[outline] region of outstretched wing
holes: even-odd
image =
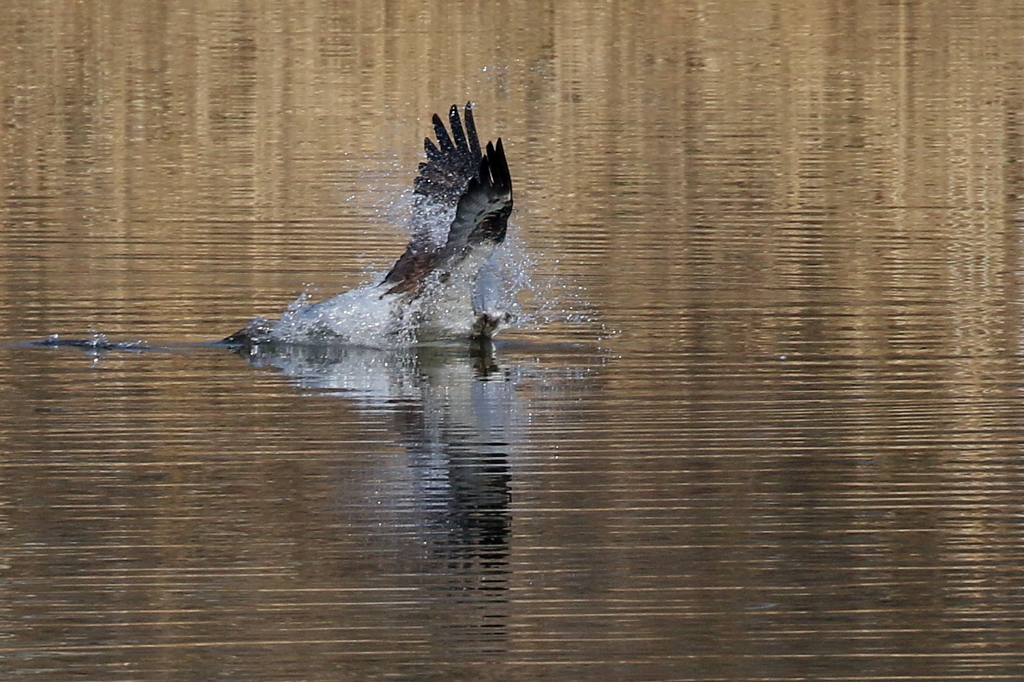
[[[419,164],[419,173],[414,182],[414,190],[417,197],[418,210],[428,210],[438,207],[455,207],[470,179],[477,174],[482,155],[473,115],[472,102],[465,105],[465,129],[456,105],[451,106],[448,116],[451,132],[450,136],[439,116],[435,113],[432,118],[437,144],[428,137],[423,141],[427,161]]]
[[[501,140],[494,146],[488,143],[485,156],[481,151],[470,104],[466,104],[464,129],[457,107],[453,105],[449,111],[450,135],[439,117],[434,114],[433,123],[438,142],[436,146],[428,137],[425,141],[427,161],[420,164],[415,184],[416,202],[414,206],[415,229],[407,249],[384,278],[384,283],[393,284],[388,293],[411,291],[417,288],[427,274],[444,261],[450,261],[463,258],[471,246],[487,242],[498,244],[504,239],[512,204],[511,178]],[[439,217],[439,210],[449,214],[455,211],[445,244],[439,244],[421,229],[421,223]]]
[[[495,145],[487,144],[486,154],[481,160],[477,177],[471,178],[458,203],[455,217],[451,225],[446,243],[441,252],[441,261],[461,260],[473,246],[485,243],[500,244],[505,238],[509,216],[513,207],[512,180],[500,137]]]

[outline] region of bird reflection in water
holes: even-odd
[[[480,341],[468,346],[464,343],[386,350],[346,346],[261,345],[243,354],[256,367],[275,367],[302,388],[342,397],[375,420],[386,418],[409,457],[400,492],[386,501],[398,507],[412,507],[415,528],[408,529],[408,509],[390,511],[396,515],[395,526],[402,527],[405,561],[421,562],[410,570],[427,576],[426,598],[444,604],[443,641],[489,650],[503,648],[508,597],[508,563],[511,520],[510,454],[521,437],[522,410],[516,392],[516,372],[500,367],[491,341]]]

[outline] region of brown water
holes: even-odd
[[[120,3],[7,0],[0,11],[0,669],[5,680],[610,680],[1020,680],[1024,672],[1024,438],[1020,233],[1024,198],[1024,10],[1019,2],[724,2]],[[200,343],[227,335],[255,314],[277,314],[310,284],[326,296],[363,283],[402,251],[401,215],[431,113],[473,99],[482,136],[504,138],[516,185],[515,242],[534,262],[534,301],[565,318],[510,333],[490,358],[456,347],[390,355],[347,349],[246,358]],[[93,331],[154,346],[142,352],[29,348],[22,343],[54,333],[85,338]]]

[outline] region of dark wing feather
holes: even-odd
[[[419,164],[419,173],[414,183],[414,190],[417,197],[417,210],[426,212],[444,206],[455,207],[470,178],[476,175],[481,158],[481,150],[474,123],[471,103],[467,103],[465,110],[465,129],[459,114],[458,106],[452,105],[448,115],[451,136],[438,114],[433,116],[432,120],[437,144],[425,137],[424,144],[427,161]]]
[[[472,103],[467,103],[462,118],[456,105],[452,105],[448,114],[448,128],[436,113],[431,119],[437,144],[428,137],[424,139],[425,162],[420,163],[418,174],[414,182],[414,200],[412,222],[413,234],[406,250],[386,276],[384,282],[399,285],[391,289],[395,291],[414,289],[422,278],[440,262],[443,254],[451,253],[452,232],[465,233],[466,218],[459,222],[461,201],[468,192],[470,183],[485,176],[490,177],[491,171],[483,169],[482,164],[489,163],[482,152],[474,120]],[[439,217],[450,216],[454,211],[460,230],[450,230],[446,244],[438,243],[431,229]],[[508,171],[502,151],[500,161],[507,179]],[[488,144],[489,156],[493,148]],[[506,184],[511,187],[509,178]]]
[[[501,139],[494,145],[487,143],[486,154],[480,162],[478,175],[470,180],[458,203],[455,217],[451,225],[446,243],[441,252],[441,259],[445,261],[460,260],[472,246],[484,243],[499,244],[505,239],[509,217],[513,208],[512,183]]]
[[[454,217],[445,244],[439,249],[420,249],[414,239],[383,281],[393,285],[386,293],[398,293],[416,290],[427,275],[439,266],[450,268],[458,264],[474,246],[486,243],[499,244],[505,239],[509,217],[513,208],[512,181],[501,139],[494,145],[488,142],[485,155],[481,155],[476,171],[469,179],[459,197]],[[476,135],[473,129],[471,139],[475,139]]]

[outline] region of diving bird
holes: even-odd
[[[436,140],[424,139],[426,161],[420,163],[414,183],[411,237],[406,249],[380,281],[315,304],[293,306],[276,321],[258,318],[223,342],[246,346],[271,341],[300,343],[342,342],[363,345],[389,345],[399,338],[412,342],[452,339],[488,339],[512,319],[509,313],[484,309],[474,296],[481,273],[497,246],[504,242],[513,205],[512,181],[501,138],[481,148],[470,102],[465,105],[463,118],[455,104],[448,111],[448,127],[436,113],[431,117]],[[439,235],[439,220],[448,230]]]

